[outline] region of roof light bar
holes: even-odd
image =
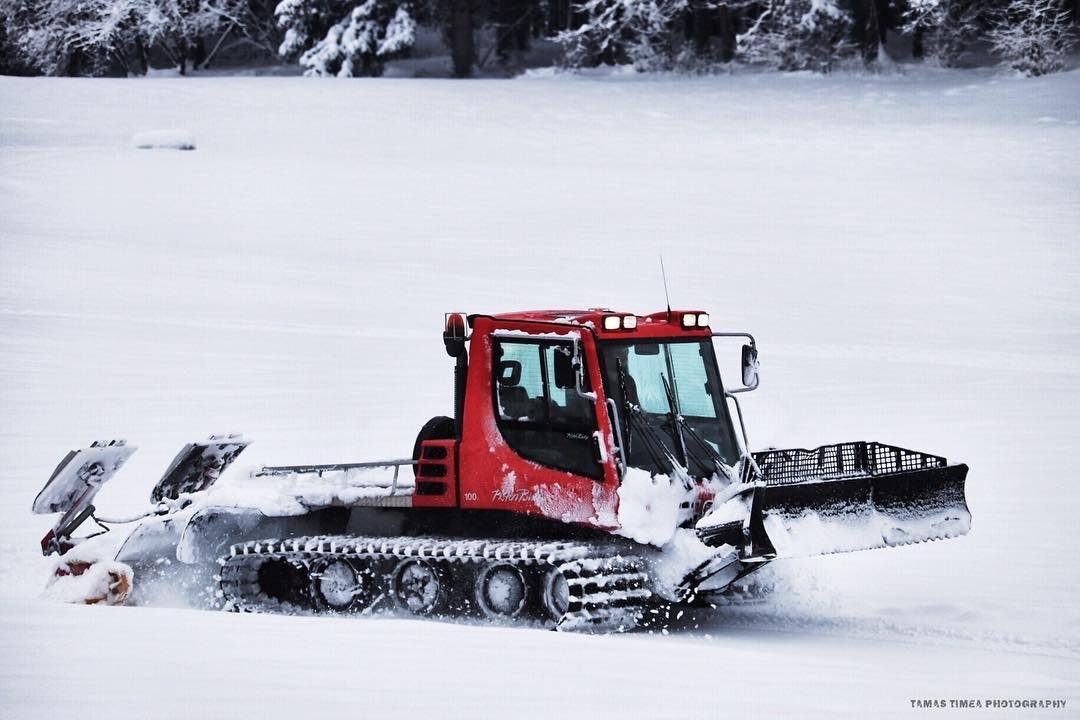
[[[605,331],[632,330],[636,329],[638,320],[637,316],[631,315],[608,315],[603,318],[602,324]]]

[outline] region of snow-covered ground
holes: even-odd
[[[0,79],[0,562],[0,717],[167,717],[357,715],[369,717],[517,717],[936,716],[973,711],[912,709],[912,699],[1066,699],[1066,709],[982,709],[978,717],[1075,717],[1080,710],[1080,568],[1075,558],[1080,376],[1080,71],[1028,81],[989,72],[911,72],[905,75],[740,75],[701,79],[539,78],[510,81],[322,81],[300,78]],[[241,430],[256,441],[239,464],[371,459],[407,454],[420,423],[451,408],[451,367],[439,337],[443,312],[607,305],[646,313],[664,306],[657,256],[663,252],[674,304],[711,310],[714,327],[753,330],[762,350],[763,388],[743,400],[753,446],[809,446],[841,440],[875,439],[967,461],[974,531],[957,541],[775,564],[778,590],[766,604],[687,615],[668,634],[595,637],[392,619],[355,620],[232,615],[171,609],[74,607],[39,600],[47,565],[34,550],[50,520],[29,514],[31,499],[65,451],[102,437],[125,437],[141,448],[97,502],[116,513],[137,508],[182,442],[214,432]],[[195,151],[135,149],[137,132],[186,130]]]

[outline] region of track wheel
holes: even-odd
[[[391,588],[394,599],[399,607],[417,615],[428,615],[438,610],[444,603],[447,593],[442,576],[433,565],[423,560],[409,559],[398,564],[391,577]]]
[[[476,600],[485,615],[492,618],[513,618],[520,614],[526,603],[527,593],[526,579],[520,568],[508,563],[497,563],[486,566],[478,576],[476,584]]]
[[[316,565],[311,573],[311,594],[313,602],[317,609],[335,612],[355,612],[364,608],[370,596],[368,583],[362,573],[345,559],[332,559]]]
[[[544,575],[542,590],[542,601],[545,609],[551,618],[556,621],[560,621],[569,609],[570,599],[569,586],[565,577],[559,568],[553,568]]]
[[[282,603],[303,606],[307,604],[307,592],[310,582],[306,569],[302,563],[292,561],[286,558],[271,558],[260,564],[257,571],[258,585],[261,592],[270,598]]]

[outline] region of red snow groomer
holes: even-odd
[[[485,617],[542,626],[607,630],[631,628],[651,602],[699,604],[730,591],[734,584],[775,559],[899,545],[962,535],[971,527],[963,490],[968,467],[940,457],[873,442],[853,442],[816,448],[749,452],[736,394],[758,387],[757,348],[750,334],[712,332],[706,312],[669,310],[645,316],[595,309],[484,315],[447,314],[442,340],[454,363],[454,417],[434,417],[420,429],[410,458],[390,461],[266,467],[226,483],[214,482],[247,445],[239,436],[218,436],[184,447],[152,492],[153,508],[139,518],[112,520],[96,516],[92,497],[135,449],[117,440],[68,454],[35,502],[34,511],[64,513],[42,543],[45,553],[61,552],[61,582],[101,563],[110,562],[111,580],[134,582],[130,601],[151,603],[184,587],[188,600],[239,610],[366,612],[386,607],[420,615]],[[125,522],[131,529],[123,543],[95,556],[93,539],[78,543],[71,534],[88,517],[102,524]],[[725,387],[718,370],[713,338],[743,339],[741,388]]]

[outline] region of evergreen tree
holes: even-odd
[[[275,11],[281,28],[286,31],[278,52],[287,59],[297,59],[308,75],[349,77],[382,75],[386,61],[404,54],[414,44],[416,24],[409,10],[408,3],[391,0],[366,0],[358,5],[324,0],[282,0]]]
[[[470,77],[476,59],[475,55],[474,34],[475,23],[474,14],[474,0],[449,0],[449,18],[445,34],[451,51],[451,57],[454,76],[460,78]]]
[[[983,32],[984,14],[993,3],[986,0],[909,0],[901,30],[912,35],[914,56],[931,58],[946,68],[957,65]]]
[[[640,69],[665,69],[671,67],[675,58],[674,25],[687,11],[690,0],[587,0],[577,7],[583,19],[577,28],[561,32],[557,37],[564,47],[568,64],[573,67],[601,63],[630,62]]]
[[[783,70],[804,70],[829,71],[838,59],[852,54],[853,49],[848,39],[851,17],[840,8],[835,0],[772,0],[749,29],[738,37],[738,56],[746,62],[768,64]]]
[[[5,0],[2,14],[10,45],[20,61],[44,73],[53,75],[106,74],[118,67],[130,73],[145,73],[149,67],[148,54],[151,49],[157,48],[182,72],[199,60],[199,51],[203,36],[220,28],[225,21],[237,12],[234,3],[243,0]]]
[[[1063,69],[1065,57],[1077,41],[1070,13],[1062,0],[1012,0],[995,15],[993,27],[989,35],[994,51],[1016,70],[1028,76],[1038,76]]]

